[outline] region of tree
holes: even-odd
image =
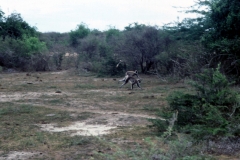
[[[65,48],[67,48],[69,45],[69,33],[65,33],[51,32],[47,32],[45,33],[39,33],[39,38],[40,40],[45,42],[49,51],[52,52],[56,52],[55,49],[55,48],[59,48],[59,44],[60,45]],[[70,48],[67,49],[70,50]]]
[[[0,10],[0,36],[3,39],[0,44],[0,64],[1,66],[9,68],[10,67],[19,68],[24,69],[22,70],[28,69],[33,66],[31,62],[31,58],[34,56],[42,57],[43,53],[47,50],[46,45],[45,43],[40,41],[39,39],[35,28],[30,26],[29,24],[22,19],[21,15],[17,13],[13,13],[6,17],[4,17],[4,13]]]
[[[0,12],[0,22],[4,21],[3,20],[3,17],[4,13],[1,9]]]
[[[226,74],[233,75],[240,75],[240,69],[239,71],[240,61],[240,44],[239,46],[240,38],[240,0],[198,0],[193,7],[186,12],[191,13],[196,13],[200,15],[198,18],[188,19],[190,26],[186,25],[189,23],[182,23],[187,20],[185,20],[177,25],[180,26],[176,31],[181,31],[183,26],[187,34],[184,34],[184,36],[191,33],[190,31],[199,37],[202,43],[207,50],[207,54],[203,55],[203,59],[208,59],[208,66],[212,67],[216,67],[219,62],[221,62],[221,66]],[[196,29],[194,32],[194,27]]]
[[[24,44],[26,49],[25,54],[29,56],[36,54],[42,53],[46,51],[47,50],[45,42],[40,42],[40,40],[36,37],[26,37],[28,38],[24,38]]]
[[[195,41],[195,42],[199,41],[203,45],[204,49],[198,56],[192,55],[199,58],[196,62],[202,62],[200,67],[209,66],[214,69],[220,61],[225,74],[238,76],[239,78],[240,72],[240,44],[240,0],[197,0],[196,3],[187,10],[186,13],[193,13],[198,14],[198,18],[189,18],[182,21],[178,21],[169,25],[164,26],[164,29],[172,35],[173,39],[177,41],[181,40],[190,44]]]
[[[30,27],[27,22],[25,22],[22,18],[20,14],[16,13],[13,13],[7,17],[3,17],[1,22],[0,20],[0,24],[1,28],[0,31],[0,35],[5,41],[6,36],[7,36],[13,39],[21,39],[25,36],[36,36],[36,30],[34,27]],[[3,11],[1,15],[2,17],[3,15]]]
[[[81,24],[77,26],[76,30],[74,30],[69,33],[70,37],[70,42],[72,46],[77,47],[75,46],[79,45],[79,40],[84,38],[90,33],[90,29],[85,25],[87,24],[82,23]]]
[[[92,59],[96,54],[97,56],[98,50],[99,42],[96,36],[89,36],[85,38],[80,41],[81,43],[81,45],[79,45],[78,50],[81,54],[85,54],[84,55],[87,60],[94,60]]]
[[[114,28],[111,28],[105,32],[106,36],[106,41],[109,42],[115,37],[118,37],[120,35],[120,31],[119,30]]]
[[[204,34],[202,41],[206,48],[212,53],[212,60],[210,65],[215,66],[220,60],[226,73],[231,74],[235,74],[239,75],[240,74],[239,70],[240,62],[240,24],[240,0],[215,0],[209,2],[210,9],[207,17],[212,27]]]
[[[125,35],[126,37],[123,46],[121,46],[122,50],[119,51],[123,53],[123,54],[126,60],[128,60],[130,63],[139,65],[141,69],[141,72],[144,73],[150,70],[153,66],[155,62],[155,56],[160,53],[163,49],[163,43],[161,35],[159,31],[156,27],[146,26],[135,24],[135,25],[132,29],[129,25],[125,31]]]

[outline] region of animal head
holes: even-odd
[[[117,69],[120,64],[121,63],[124,61],[120,60],[119,61],[119,62],[116,66]]]

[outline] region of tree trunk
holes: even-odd
[[[145,71],[144,66],[142,62],[140,63],[141,69],[141,73],[144,73],[144,69]]]
[[[150,70],[150,69],[154,63],[155,62],[148,60],[150,61],[146,61],[146,69],[145,70],[146,72]]]

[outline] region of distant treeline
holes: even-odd
[[[186,12],[199,14],[198,18],[185,19],[180,22],[175,22],[162,27],[145,25],[135,22],[125,27],[124,30],[119,30],[113,27],[105,31],[100,31],[96,29],[89,29],[86,24],[81,23],[74,29],[67,33],[61,33],[53,32],[43,33],[39,32],[22,19],[20,14],[14,13],[6,17],[4,12],[0,11],[0,35],[1,39],[0,48],[0,62],[1,70],[12,68],[24,71],[41,71],[65,69],[70,67],[74,67],[80,71],[92,72],[102,76],[116,76],[128,70],[139,70],[139,72],[147,74],[155,74],[160,76],[171,75],[179,78],[190,77],[201,72],[203,68],[216,68],[221,62],[221,72],[231,77],[235,78],[239,77],[240,53],[240,0],[209,0],[205,1],[199,0]],[[116,69],[116,65],[120,59],[123,62]],[[67,52],[70,56],[65,56]]]

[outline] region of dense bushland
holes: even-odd
[[[221,68],[224,73],[238,81],[239,70],[239,42],[239,2],[237,1],[221,1],[223,0],[206,1],[198,0],[195,5],[185,12],[200,14],[198,18],[192,19],[185,19],[181,22],[178,21],[169,25],[163,27],[153,26],[149,26],[135,22],[126,27],[121,31],[113,27],[105,31],[93,30],[89,29],[87,25],[82,23],[68,33],[57,33],[53,32],[47,33],[38,33],[35,28],[30,26],[21,18],[20,14],[14,13],[9,16],[5,17],[2,10],[0,16],[0,34],[3,43],[0,46],[0,65],[4,68],[19,68],[25,70],[49,70],[62,69],[74,67],[80,71],[93,72],[103,76],[114,76],[124,72],[126,70],[138,70],[143,73],[148,73],[155,74],[159,76],[170,75],[176,78],[192,77],[195,73],[200,73],[202,68],[207,66],[211,68],[216,68],[218,63],[221,62]],[[29,65],[30,60],[32,56],[40,58],[39,66]],[[119,68],[114,67],[120,60],[124,61],[119,66]],[[65,56],[66,52],[73,56],[71,58]],[[27,65],[29,67],[22,67]]]
[[[20,15],[21,14],[13,13],[7,17],[4,17],[4,13],[0,11],[0,27],[1,25],[0,32],[1,41],[0,46],[0,66],[4,67],[5,68],[17,68],[23,70],[28,70],[34,66],[35,66],[34,70],[36,70],[40,67],[36,65],[37,61],[39,61],[43,58],[43,54],[47,51],[47,46],[46,48],[45,42],[41,42],[37,36],[37,32],[35,28],[28,25],[28,23],[23,20]],[[34,59],[37,55],[38,59],[34,62],[33,61],[33,57]]]
[[[214,137],[240,137],[240,128],[239,124],[240,120],[239,111],[239,101],[237,97],[237,93],[230,88],[231,83],[229,83],[226,77],[220,71],[220,64],[219,67],[215,69],[210,69],[206,70],[202,73],[196,76],[196,80],[191,82],[190,81],[190,86],[195,90],[188,93],[178,91],[171,93],[167,99],[169,104],[169,108],[165,108],[163,112],[160,113],[161,116],[169,120],[174,112],[178,111],[178,115],[175,124],[174,128],[182,132],[189,133],[194,137],[202,140],[205,139],[210,139]],[[162,131],[167,130],[168,124],[167,124],[161,120],[151,120],[156,127]]]

